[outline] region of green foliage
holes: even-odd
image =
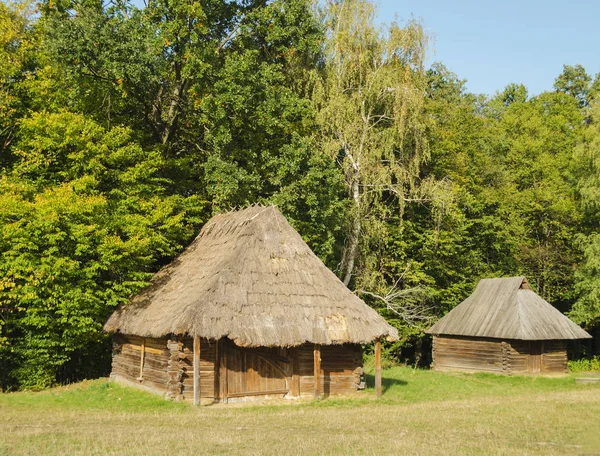
[[[575,169],[574,173],[578,178],[577,190],[580,197],[580,205],[583,216],[584,228],[578,237],[579,245],[583,253],[583,261],[576,273],[576,291],[578,299],[570,315],[576,322],[583,323],[589,328],[600,324],[600,235],[598,231],[600,220],[600,105],[596,104],[592,110],[589,123],[574,154]]]
[[[506,107],[498,124],[503,136],[496,149],[502,154],[509,181],[502,202],[517,249],[515,255],[520,269],[537,287],[538,292],[547,300],[556,304],[563,303],[563,311],[568,307],[564,303],[572,301],[573,267],[579,261],[579,253],[574,243],[574,236],[582,219],[576,203],[575,182],[572,173],[572,154],[581,133],[584,117],[573,97],[560,93],[546,93],[525,102],[515,102]]]
[[[117,127],[108,132],[94,122],[80,115],[64,112],[56,114],[38,114],[23,120],[15,153],[18,158],[12,171],[1,180],[0,249],[2,259],[0,269],[3,332],[7,345],[3,354],[19,366],[1,383],[15,383],[22,387],[45,387],[62,377],[60,369],[77,353],[94,356],[93,344],[105,351],[102,325],[112,309],[146,284],[157,263],[173,256],[192,235],[200,203],[197,199],[165,195],[162,189],[164,179],[158,174],[164,162],[157,152],[144,150],[132,142],[130,131]]]
[[[0,66],[0,164],[4,164],[10,161],[10,146],[12,145],[19,120],[27,109],[29,96],[26,89],[25,84],[29,74],[35,65],[36,55],[35,48],[39,39],[32,27],[32,7],[30,2],[24,1],[15,3],[0,2]]]
[[[567,93],[576,99],[581,107],[589,106],[593,99],[598,95],[600,87],[600,74],[593,80],[587,73],[585,69],[582,65],[577,64],[573,66],[569,65],[564,65],[562,74],[556,78],[554,85],[555,91]]]
[[[568,361],[568,367],[570,371],[574,373],[591,372],[600,372],[600,357],[594,357],[590,359],[586,359],[572,360]]]

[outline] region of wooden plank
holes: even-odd
[[[194,336],[193,345],[193,385],[194,405],[200,405],[200,387],[201,389],[200,380],[200,339],[198,336]]]
[[[320,398],[321,394],[321,380],[320,376],[321,372],[321,352],[320,345],[315,345],[313,353],[314,367],[314,398],[316,399]]]
[[[382,396],[382,379],[381,356],[381,343],[380,339],[378,339],[375,346],[375,383],[376,395],[378,399]]]

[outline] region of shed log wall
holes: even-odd
[[[565,341],[557,341],[553,340],[545,341],[523,341],[514,340],[505,342],[510,346],[507,355],[509,369],[509,373],[518,374],[532,373],[532,366],[537,365],[537,362],[533,363],[531,358],[538,356],[533,353],[540,353],[539,358],[539,372],[544,373],[562,373],[567,372],[567,349]]]
[[[567,352],[567,341],[545,341],[542,357],[543,372],[554,373],[564,373],[568,372],[568,368],[567,363],[568,359]]]
[[[449,336],[434,336],[433,341],[433,367],[437,370],[454,370],[470,372],[482,372],[503,373],[505,368],[503,361],[503,349],[501,341],[496,339],[480,339]]]
[[[452,336],[433,336],[433,368],[437,370],[447,370],[471,372],[487,372],[511,374],[546,373],[563,373],[567,371],[567,359],[566,342],[553,340],[540,341],[505,340]]]

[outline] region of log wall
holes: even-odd
[[[525,341],[511,340],[504,343],[507,348],[506,357],[507,373],[512,374],[526,374],[529,370],[529,355],[530,351],[529,342]]]
[[[215,366],[217,350],[217,341],[205,339],[200,339],[200,398],[215,398],[215,390]],[[183,354],[182,363],[185,368],[182,377],[183,386],[182,391],[182,399],[192,401],[194,392],[193,387],[193,338],[182,339],[183,348]]]
[[[362,346],[353,344],[346,344],[342,345],[321,346],[321,361],[320,390],[324,396],[349,394],[356,391],[362,371]],[[298,391],[301,396],[314,396],[314,357],[313,352],[314,346],[306,344],[296,348],[296,361],[295,365],[298,381]]]
[[[433,368],[437,370],[448,370],[470,372],[486,372],[510,374],[562,373],[567,371],[567,354],[565,341],[536,341],[506,340],[451,336],[433,336]]]
[[[517,374],[538,373],[562,373],[567,372],[567,351],[566,342],[553,340],[545,341],[517,341],[514,340],[506,342],[509,347],[507,358],[509,368],[508,373]]]
[[[113,339],[112,376],[117,376],[127,381],[135,383],[162,392],[166,392],[168,379],[167,370],[169,362],[169,353],[165,339],[143,338],[133,336],[115,335]],[[142,344],[144,347],[144,356],[143,367],[140,373],[142,349]]]
[[[229,397],[245,396],[246,390],[252,396],[260,396],[259,392],[286,394],[290,397],[311,397],[314,393],[314,345],[308,344],[293,348],[256,349],[236,347],[229,341],[223,340],[219,342],[206,339],[200,339],[200,395],[201,399],[223,400]],[[150,389],[176,400],[193,401],[194,394],[193,379],[193,339],[172,336],[164,339],[144,338],[117,334],[113,339],[112,376]],[[362,349],[360,345],[347,344],[321,347],[320,390],[323,396],[348,394],[357,390],[362,372]],[[143,369],[140,377],[142,345],[144,354]]]
[[[568,372],[568,368],[567,363],[568,359],[567,352],[567,345],[566,341],[562,341],[544,341],[542,360],[543,372],[552,373],[564,373]]]
[[[433,341],[433,368],[437,370],[452,370],[470,372],[482,372],[503,373],[505,369],[503,358],[503,347],[501,341],[495,339],[469,338],[453,336],[434,336]]]
[[[134,336],[117,334],[113,338],[112,376],[143,386],[164,394],[168,397],[178,400],[193,400],[193,339],[172,337],[163,339],[145,338]],[[200,376],[201,382],[201,398],[215,398],[215,378],[214,367],[216,352],[216,342],[201,338]],[[144,344],[144,358],[142,374],[140,377],[140,370],[142,350]]]

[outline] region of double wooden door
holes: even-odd
[[[288,393],[290,381],[292,374],[292,363],[286,349],[276,348],[245,348],[239,347],[229,341],[225,341],[224,345],[222,365],[227,367],[221,372],[222,380],[222,392],[224,398],[231,398],[248,396],[271,395],[284,395]]]

